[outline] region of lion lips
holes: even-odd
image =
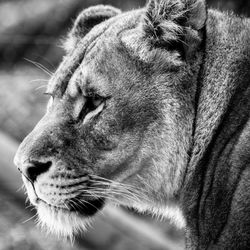
[[[89,199],[84,199],[84,197],[77,196],[66,200],[62,203],[58,204],[54,203],[54,204],[48,202],[40,198],[39,198],[36,194],[31,196],[33,200],[31,200],[31,203],[35,205],[37,207],[42,203],[46,206],[50,207],[53,210],[57,210],[55,211],[61,210],[62,212],[66,212],[75,213],[82,216],[86,217],[95,215],[96,213],[102,209],[105,203],[105,199],[101,198]]]
[[[38,207],[41,203],[45,206],[47,206],[51,209],[56,211],[60,210],[63,212],[71,213],[75,213],[78,215],[87,216],[91,216],[95,215],[98,211],[102,209],[105,203],[105,199],[103,198],[95,197],[91,197],[87,199],[84,195],[85,194],[81,195],[78,194],[77,196],[68,198],[63,201],[59,202],[60,203],[53,202],[53,200],[50,201],[47,199],[38,195],[35,187],[32,183],[24,178],[23,177],[30,201],[34,206]]]
[[[102,198],[98,198],[91,200],[81,200],[76,197],[65,202],[65,206],[60,205],[60,206],[50,204],[39,198],[37,198],[36,205],[37,206],[39,206],[41,202],[43,205],[47,206],[56,211],[61,210],[61,212],[74,213],[86,217],[95,215],[96,213],[102,209],[106,201]]]
[[[80,214],[84,216],[92,216],[102,209],[105,203],[105,201],[103,198],[99,198],[91,200],[85,201],[87,200],[81,200],[76,197],[77,198],[70,199],[67,203],[67,205],[70,209],[70,211],[79,213]]]

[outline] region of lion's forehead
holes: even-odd
[[[134,27],[137,23],[142,14],[142,10],[138,10],[127,13],[119,15],[108,20],[103,22],[95,27],[83,38],[80,41],[72,52],[65,56],[62,62],[53,76],[50,81],[47,88],[47,92],[62,96],[67,88],[69,81],[74,74],[85,59],[88,56],[88,62],[99,59],[98,57],[99,53],[97,53],[105,43],[109,46],[108,49],[112,50],[112,46],[113,46],[118,37],[120,32],[127,29]],[[107,45],[106,50],[107,52]]]

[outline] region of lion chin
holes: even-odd
[[[91,218],[90,217],[86,217],[82,215],[77,212],[67,211],[69,210],[58,208],[54,208],[42,202],[40,202],[37,206],[38,218],[37,222],[40,227],[47,232],[58,236],[59,237],[66,237],[72,239],[75,234],[86,230],[89,226],[91,222]]]

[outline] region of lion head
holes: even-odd
[[[192,131],[194,116],[194,104],[196,85],[201,57],[202,31],[205,21],[205,9],[203,1],[150,1],[146,8],[123,13],[113,7],[99,6],[88,8],[79,15],[66,41],[66,56],[48,84],[47,94],[51,96],[46,114],[21,144],[15,158],[15,163],[21,172],[31,203],[36,206],[41,223],[54,232],[65,235],[70,235],[74,232],[85,227],[93,216],[110,202],[134,207],[140,210],[148,210],[158,213],[165,213],[170,203],[177,203],[185,174],[189,152],[192,142]]]

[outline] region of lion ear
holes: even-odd
[[[195,49],[202,39],[201,30],[205,25],[207,14],[207,12],[205,0],[150,0],[147,6],[144,22],[143,28],[145,36],[150,40],[153,45],[169,48],[169,49],[178,50],[182,48],[187,52],[190,52]]]
[[[71,51],[76,45],[79,41],[81,39],[95,26],[108,19],[117,15],[121,13],[122,12],[118,9],[111,6],[99,5],[97,5],[83,10],[78,16],[74,23],[72,30],[70,31],[66,40],[64,44],[64,47],[66,51]]]

